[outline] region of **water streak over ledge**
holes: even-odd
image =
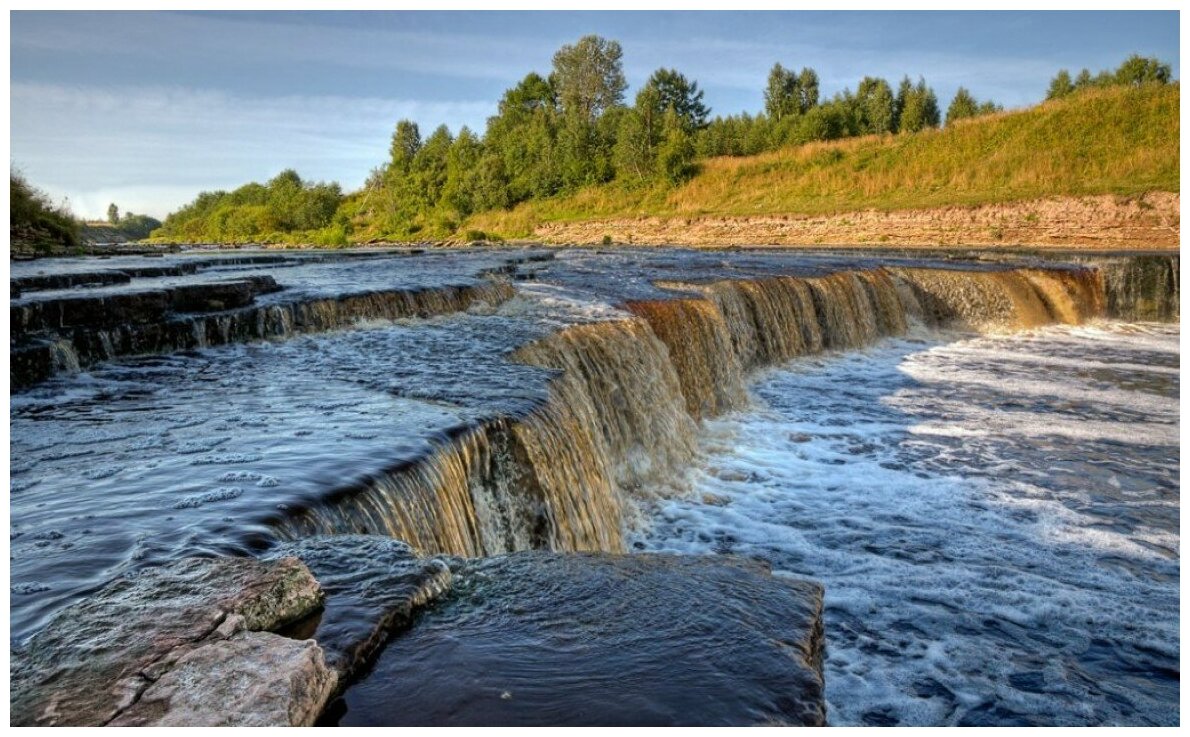
[[[426,458],[275,522],[278,533],[286,539],[314,534],[381,533],[404,539],[425,552],[478,556],[531,548],[620,551],[636,508],[632,500],[670,487],[693,458],[697,421],[746,406],[746,373],[820,351],[855,349],[907,331],[911,323],[992,332],[1016,330],[1054,323],[1075,324],[1132,309],[1142,290],[1120,291],[1100,269],[1081,267],[963,270],[896,266],[844,271],[810,277],[782,276],[700,282],[659,282],[672,296],[624,301],[625,317],[569,327],[515,350],[516,361],[557,371],[546,400],[519,416],[500,416],[442,440]],[[1176,316],[1176,298],[1156,297],[1166,316]]]

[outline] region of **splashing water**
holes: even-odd
[[[939,344],[939,335],[887,341],[866,352],[801,359],[756,378],[750,388],[760,408],[707,423],[706,460],[691,497],[657,504],[651,526],[632,541],[634,549],[727,553],[768,559],[776,570],[823,580],[826,587],[827,684],[831,723],[842,725],[987,725],[1177,724],[1179,719],[1179,572],[1178,325],[1113,325],[1050,327],[1009,337],[975,337]]]

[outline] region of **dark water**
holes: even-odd
[[[709,424],[708,459],[690,500],[666,502],[636,545],[651,550],[731,553],[768,559],[776,569],[814,577],[826,584],[827,686],[831,723],[842,725],[1050,725],[1111,724],[1176,725],[1179,718],[1179,562],[1178,326],[1107,324],[1091,327],[1053,327],[1021,335],[938,342],[938,337],[888,342],[873,350],[837,357],[801,360],[761,377],[751,388],[766,408]]]
[[[820,680],[799,658],[817,609],[816,585],[803,582],[787,583],[734,562],[718,564],[685,556],[630,555],[617,558],[523,553],[462,566],[449,600],[426,611],[409,631],[392,639],[370,673],[346,692],[331,720],[346,726],[436,725],[440,726],[675,725],[719,726],[764,723],[815,723],[821,721]]]
[[[692,496],[645,509],[653,526],[632,532],[641,549],[734,553],[768,559],[776,569],[824,581],[827,587],[828,697],[837,724],[1170,724],[1178,721],[1178,326],[1110,324],[991,339],[933,334],[842,357],[807,359],[757,379],[751,389],[765,409],[708,423]],[[101,364],[13,395],[10,408],[10,637],[21,641],[63,606],[126,571],[196,553],[255,553],[275,542],[277,522],[299,509],[367,487],[392,468],[416,462],[459,432],[495,417],[518,417],[542,404],[553,372],[513,362],[512,351],[567,326],[629,317],[616,304],[668,294],[657,283],[787,274],[810,275],[888,261],[859,254],[696,253],[676,251],[562,252],[555,261],[522,261],[513,274],[500,252],[288,257],[275,263],[209,263],[204,274],[145,277],[126,284],[57,291],[92,294],[209,280],[212,271],[272,275],[286,290],[257,297],[261,303],[374,290],[477,283],[496,271],[518,280],[513,300],[427,320],[369,321],[328,333]],[[16,275],[184,263],[180,256],[163,259],[80,259],[14,265]],[[649,489],[632,489],[627,502],[654,498]],[[21,301],[52,298],[55,293],[31,291]]]
[[[66,295],[97,295],[208,281],[216,275],[268,274],[285,289],[256,298],[262,303],[390,289],[430,289],[444,285],[480,283],[486,273],[504,273],[515,263],[519,295],[501,306],[479,304],[469,312],[425,320],[361,320],[354,328],[296,338],[105,362],[80,373],[62,375],[13,396],[10,407],[11,504],[10,508],[11,638],[21,641],[64,605],[130,569],[193,554],[251,552],[274,538],[271,522],[295,509],[365,485],[388,469],[419,460],[449,436],[490,417],[521,414],[542,401],[552,372],[515,363],[508,356],[514,349],[572,324],[628,317],[613,306],[628,298],[665,295],[653,282],[679,278],[702,279],[782,273],[820,273],[849,265],[845,257],[698,253],[680,251],[568,252],[547,261],[539,251],[475,251],[410,254],[373,253],[187,254],[157,258],[133,257],[40,260],[14,264],[13,277],[178,268],[189,274],[137,277],[128,283],[26,292],[14,305]]]
[[[260,343],[110,364],[66,380],[58,380],[13,398],[11,415],[12,491],[11,547],[13,637],[19,637],[68,600],[136,565],[204,552],[241,552],[252,539],[269,537],[268,519],[285,514],[286,508],[310,503],[335,490],[366,484],[371,474],[423,456],[450,432],[495,413],[520,411],[540,398],[548,372],[507,362],[504,345],[518,335],[517,321],[493,315],[463,315],[405,325],[387,325],[277,343]]]

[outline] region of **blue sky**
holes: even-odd
[[[409,12],[25,12],[11,13],[11,158],[33,182],[58,198],[67,197],[76,214],[98,218],[111,200],[125,209],[161,217],[203,190],[228,189],[293,166],[306,178],[338,181],[348,190],[359,187],[371,169],[383,161],[395,120],[412,117],[427,131],[439,124],[482,130],[501,93],[530,71],[548,72],[555,49],[593,32],[622,42],[630,95],[659,66],[673,67],[699,82],[714,113],[757,112],[762,106],[762,87],[772,63],[817,69],[826,97],[870,74],[895,80],[923,75],[946,106],[958,85],[1012,108],[1040,101],[1050,78],[1060,68],[1109,68],[1133,51],[1166,59],[1180,79],[1178,12]]]

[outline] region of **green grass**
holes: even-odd
[[[868,209],[891,210],[1009,202],[1064,195],[1137,195],[1152,191],[1179,192],[1179,84],[1097,89],[1026,109],[959,121],[947,128],[906,135],[873,136],[794,147],[750,157],[706,159],[697,175],[682,185],[631,189],[614,183],[588,188],[573,195],[525,203],[509,211],[494,211],[473,216],[462,227],[510,237],[528,237],[538,224],[614,218],[826,214]]]
[[[50,253],[77,248],[80,244],[80,225],[64,204],[54,204],[46,193],[29,184],[22,174],[10,171],[10,249],[15,252],[33,252]]]

